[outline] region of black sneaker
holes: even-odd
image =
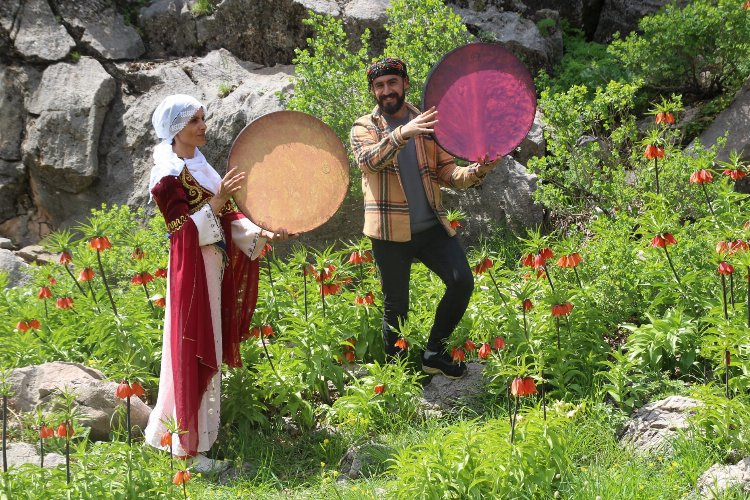
[[[440,352],[427,358],[422,353],[422,370],[426,373],[431,375],[440,374],[452,379],[460,379],[465,375],[467,368],[464,363],[456,364],[446,353]]]

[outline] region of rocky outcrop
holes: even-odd
[[[27,263],[17,256],[11,251],[7,249],[0,249],[0,272],[8,273],[8,286],[20,286],[28,283],[31,278],[31,274]]]
[[[63,389],[75,391],[75,405],[83,416],[78,424],[91,428],[90,438],[97,440],[108,440],[112,425],[125,425],[116,416],[113,423],[113,416],[124,403],[116,398],[114,394],[117,383],[105,380],[103,374],[97,370],[75,363],[54,362],[41,365],[19,368],[13,371],[8,379],[14,395],[9,399],[9,407],[15,412],[31,412],[39,408],[50,409],[56,393]],[[145,428],[151,410],[145,403],[134,396],[131,400],[131,423],[137,430]]]
[[[674,0],[604,0],[598,24],[594,36],[594,40],[603,43],[607,43],[611,41],[615,33],[619,33],[622,38],[626,36],[631,32],[637,30],[640,19],[649,14],[656,12],[664,6],[672,2]],[[686,0],[677,3],[686,4]]]
[[[730,105],[716,117],[710,126],[702,133],[698,139],[703,146],[707,148],[716,144],[717,140],[727,134],[727,141],[722,148],[717,151],[717,161],[727,161],[732,151],[737,152],[744,163],[750,160],[750,79],[748,79],[741,90],[737,93]]]
[[[713,499],[722,498],[726,498],[727,490],[733,488],[740,490],[746,495],[750,495],[750,456],[733,465],[725,465],[715,464],[700,476],[697,482],[696,489],[701,498]]]
[[[33,444],[20,442],[8,443],[7,454],[8,466],[9,468],[25,464],[33,464],[38,466],[40,462],[39,446]],[[44,457],[44,468],[52,468],[65,464],[65,457],[57,453],[46,451]]]
[[[0,39],[4,39],[8,49],[7,53],[14,53],[31,61],[57,61],[65,58],[75,46],[75,41],[55,16],[47,0],[3,0],[0,4]]]
[[[533,75],[541,69],[551,70],[553,66],[561,60],[563,47],[562,30],[556,25],[548,29],[544,36],[540,31],[536,23],[513,12],[502,12],[492,7],[480,12],[467,9],[454,8],[455,12],[462,17],[470,32],[483,39],[492,38],[513,51],[529,68]]]
[[[637,410],[624,427],[620,437],[621,443],[632,447],[640,453],[661,451],[670,445],[670,440],[677,436],[677,432],[687,430],[689,426],[688,419],[695,407],[702,405],[700,401],[691,398],[680,396],[670,396],[665,399],[648,404]]]

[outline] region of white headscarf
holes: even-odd
[[[181,94],[167,96],[159,105],[153,115],[152,122],[157,135],[164,140],[155,147],[153,156],[154,160],[154,165],[151,171],[149,186],[149,193],[164,176],[178,176],[185,165],[199,184],[213,193],[217,193],[221,180],[219,175],[207,161],[201,152],[196,148],[193,157],[188,159],[181,159],[173,152],[171,142],[174,137],[189,121],[198,110],[205,107],[192,96]]]

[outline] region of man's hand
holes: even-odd
[[[438,112],[434,106],[433,107],[419,115],[401,127],[401,136],[406,140],[421,134],[430,134],[434,132],[434,126],[438,121],[436,117]]]
[[[477,174],[479,177],[483,177],[489,172],[496,168],[502,160],[502,155],[491,161],[485,154],[485,157],[476,164],[478,165]]]

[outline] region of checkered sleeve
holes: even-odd
[[[390,164],[399,151],[406,143],[400,133],[400,127],[390,132],[382,131],[371,121],[369,115],[355,121],[350,133],[350,143],[357,164],[362,171],[370,174],[380,172]]]
[[[437,173],[441,184],[448,187],[462,189],[482,184],[484,176],[480,170],[477,162],[464,167],[459,167],[455,162],[452,156],[441,148],[438,147],[437,160]]]

